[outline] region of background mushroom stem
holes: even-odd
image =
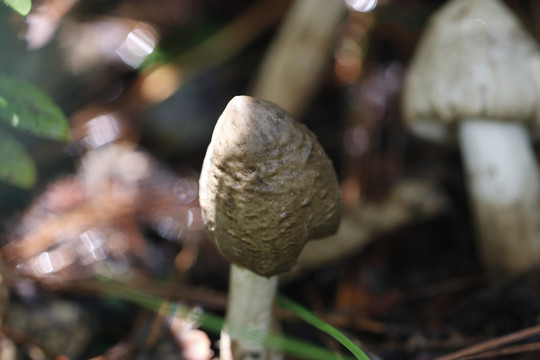
[[[320,82],[324,79],[323,75],[330,62],[333,47],[339,30],[339,26],[345,16],[347,9],[344,1],[312,0],[295,0],[283,22],[278,33],[265,57],[251,93],[253,96],[277,103],[294,117],[299,118],[314,95]]]
[[[277,360],[282,357],[268,349],[261,343],[262,339],[256,337],[257,333],[262,335],[271,331],[273,313],[272,309],[278,284],[278,276],[264,277],[244,268],[231,264],[229,294],[226,319],[227,325],[222,331],[220,348],[222,360],[239,359]]]
[[[459,127],[459,137],[477,224],[480,253],[488,270],[515,273],[535,265],[540,257],[540,243],[537,236],[540,232],[540,175],[528,134],[524,126],[517,123],[480,120],[465,120]]]

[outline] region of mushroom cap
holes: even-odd
[[[291,269],[303,247],[308,240],[331,235],[337,231],[341,217],[340,192],[336,175],[331,162],[313,133],[274,103],[246,96],[237,96],[231,100],[217,122],[201,171],[199,193],[203,219],[210,237],[226,260],[264,276],[272,276]]]
[[[518,121],[532,126],[538,115],[540,60],[537,44],[522,26],[518,18],[500,0],[454,0],[446,3],[431,19],[418,45],[405,80],[403,103],[404,117],[413,133],[437,141],[454,140],[457,121],[473,118],[500,121]]]

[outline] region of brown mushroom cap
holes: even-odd
[[[517,121],[531,125],[538,115],[539,81],[540,64],[538,47],[535,41],[522,26],[518,18],[500,0],[453,0],[444,5],[431,19],[418,46],[405,80],[403,106],[404,115],[413,133],[434,140],[453,140],[457,121],[465,119],[488,119],[498,121]]]
[[[237,96],[230,101],[217,123],[204,161],[200,179],[200,202],[206,227],[211,238],[226,260],[265,276],[271,276],[291,269],[307,240],[330,235],[337,231],[341,217],[340,192],[333,166],[314,134],[274,103],[246,96]]]

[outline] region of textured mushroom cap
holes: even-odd
[[[230,101],[217,123],[202,167],[199,195],[204,222],[212,240],[224,257],[229,261],[264,276],[271,276],[291,269],[307,240],[330,235],[337,231],[341,217],[340,192],[336,176],[332,164],[314,135],[304,125],[297,122],[276,104],[247,96],[237,96]]]
[[[404,115],[413,133],[433,140],[442,141],[454,139],[456,122],[468,118],[482,118],[504,121],[519,121],[529,125],[535,121],[538,112],[540,59],[537,44],[522,26],[518,18],[499,0],[454,0],[449,2],[434,15],[424,32],[405,80],[403,106]]]

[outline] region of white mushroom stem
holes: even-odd
[[[259,74],[252,92],[253,96],[277,103],[294,117],[301,116],[318,87],[320,81],[324,78],[322,75],[330,62],[332,53],[339,26],[345,16],[347,10],[344,0],[295,0],[292,5],[280,28],[278,35],[273,41],[261,67]]]
[[[264,335],[270,332],[272,323],[272,310],[278,283],[278,276],[266,277],[257,274],[247,269],[231,264],[229,294],[226,319],[227,324],[223,329],[220,342],[221,359],[270,360],[278,359],[279,355],[266,348],[263,344]]]
[[[535,265],[540,257],[540,240],[537,236],[540,232],[540,177],[538,168],[526,129],[522,124],[471,119],[461,123],[459,130],[459,139],[467,173],[468,183],[477,224],[480,252],[489,270],[515,273]]]

